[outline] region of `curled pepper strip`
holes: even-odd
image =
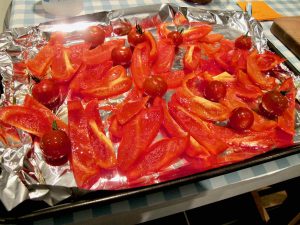
[[[81,91],[81,95],[82,95],[87,98],[92,98],[103,99],[121,94],[127,91],[131,88],[132,84],[131,78],[127,76],[125,68],[122,66],[118,65],[118,66],[113,67],[109,70],[105,76],[97,85],[98,86],[89,89],[85,89]]]
[[[143,110],[131,120],[122,127],[122,138],[119,146],[117,159],[119,169],[124,172],[128,171],[131,166],[136,163],[138,159],[146,150],[148,146],[152,143],[160,128],[163,117],[161,106],[153,106],[150,108]]]

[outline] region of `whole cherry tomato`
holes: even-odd
[[[250,109],[243,107],[238,107],[233,110],[229,119],[228,124],[233,129],[241,131],[242,130],[249,129],[252,125],[254,121],[254,117],[253,113]]]
[[[121,65],[126,67],[130,65],[132,54],[131,49],[128,47],[123,46],[121,47],[116,47],[112,50],[111,55],[112,60],[115,66],[116,65]]]
[[[91,43],[91,47],[94,48],[99,45],[103,43],[105,39],[105,33],[103,29],[101,27],[97,26],[89,26],[86,31],[84,31],[83,37],[86,42]]]
[[[145,41],[145,36],[143,32],[141,27],[138,25],[136,25],[136,28],[131,30],[128,34],[127,39],[128,37],[128,43],[132,46],[136,46],[136,45]]]
[[[174,45],[178,46],[183,42],[183,38],[181,33],[177,31],[173,31],[169,33],[168,32],[167,38],[171,39],[173,41]]]
[[[44,157],[46,162],[50,164],[51,165],[61,165],[65,163],[68,159],[68,155],[70,154],[71,148],[71,144],[70,140],[68,136],[64,131],[60,130],[53,129],[52,131],[45,133],[42,137],[40,146]]]
[[[146,94],[153,97],[159,96],[163,96],[166,92],[168,87],[167,84],[162,77],[158,76],[151,76],[147,78],[146,78],[143,84],[143,89]]]
[[[129,22],[125,21],[120,21],[122,20],[114,22],[113,23],[113,32],[119,36],[127,35],[131,30],[132,29],[132,25]]]
[[[252,42],[251,37],[247,36],[247,34],[245,35],[243,35],[239,37],[235,40],[235,46],[236,48],[248,50],[251,49],[252,45]]]
[[[206,87],[205,86],[204,93],[204,97],[212,101],[217,102],[221,99],[225,97],[226,93],[226,86],[223,82],[219,81],[210,81]]]
[[[275,91],[270,91],[265,93],[262,98],[262,101],[260,107],[261,112],[267,117],[270,117],[270,115],[276,116],[280,116],[285,111],[288,106],[288,101],[287,97],[282,94],[281,92],[277,91],[273,90]]]
[[[45,79],[35,84],[34,85],[32,89],[32,96],[42,104],[49,108],[49,109],[53,109],[59,105],[60,101],[60,93],[59,86],[51,79]]]

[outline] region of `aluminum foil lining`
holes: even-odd
[[[171,21],[176,13],[180,12],[184,15],[191,21],[204,21],[213,25],[213,32],[220,33],[224,35],[226,39],[234,39],[243,34],[249,32],[259,52],[262,52],[268,48],[266,39],[263,33],[263,28],[257,21],[240,11],[212,11],[195,8],[180,7],[172,4],[163,4],[144,7],[138,7],[126,9],[102,12],[80,16],[58,21],[43,23],[38,26],[30,27],[15,28],[8,30],[4,33],[0,34],[0,71],[2,78],[2,83],[4,92],[1,96],[0,105],[5,106],[13,103],[22,104],[25,95],[30,92],[30,88],[32,84],[32,80],[20,76],[12,71],[15,64],[22,61],[28,57],[34,56],[47,41],[51,33],[55,31],[63,31],[68,33],[68,42],[71,44],[77,41],[76,36],[76,31],[85,29],[89,26],[94,25],[108,25],[119,19],[127,19],[133,24],[138,23],[146,19],[150,20],[154,18],[159,18],[162,22]],[[9,148],[0,143],[0,198],[7,210],[11,210],[26,199],[39,200],[45,201],[51,206],[67,198],[71,197],[76,184],[72,172],[67,164],[63,166],[57,167],[50,166],[43,161],[39,147],[31,137],[25,132],[17,130],[17,134],[18,138],[12,138],[9,142]],[[55,113],[64,120],[67,120],[67,109],[65,103]],[[282,65],[287,75],[294,76],[297,87],[300,85],[300,80],[290,71]],[[120,98],[116,98],[102,104],[114,104],[120,101]],[[295,142],[299,142],[300,138],[299,128],[296,133]],[[176,168],[185,163],[181,161],[175,164],[170,168]],[[299,127],[299,113],[297,113],[297,122],[296,126]],[[77,190],[76,193],[86,193],[86,190]],[[109,187],[100,186],[104,189],[109,189]],[[300,94],[297,95],[299,100]]]

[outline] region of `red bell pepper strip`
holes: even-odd
[[[191,71],[195,70],[199,67],[201,59],[201,50],[198,46],[194,45],[191,45],[187,50],[184,55],[183,60],[183,64],[185,69],[187,69]]]
[[[204,23],[198,25],[197,26],[191,27],[188,29],[183,31],[182,33],[183,41],[184,43],[192,41],[199,41],[203,38],[209,33],[212,31],[212,26]]]
[[[29,107],[39,111],[45,115],[48,119],[49,123],[52,124],[54,120],[56,121],[58,128],[68,133],[68,125],[54,114],[52,111],[42,104],[35,99],[31,96],[26,94],[23,105],[27,107]]]
[[[163,78],[164,81],[166,82],[169,89],[174,89],[180,86],[181,86],[182,83],[184,79],[185,75],[183,70],[174,70],[176,71],[164,72],[166,73],[155,74]]]
[[[244,87],[238,83],[236,83],[230,87],[233,89],[238,97],[246,99],[250,99],[254,100],[259,98],[262,94],[261,90],[256,86],[252,85],[253,86],[248,86],[248,89]]]
[[[241,70],[246,70],[247,65],[247,61],[246,60],[249,53],[249,51],[248,50],[236,49],[231,49],[225,50],[227,49],[221,49],[219,52],[215,53],[213,57],[215,58],[215,59],[224,70],[235,74],[237,70],[243,69]]]
[[[71,46],[67,48],[64,47],[59,50],[53,58],[50,66],[51,68],[51,72],[52,78],[58,81],[62,82],[66,82],[72,79],[73,75],[76,73],[80,66],[82,62],[82,58],[83,54],[84,51],[88,50],[89,46],[89,45],[85,44],[79,44]]]
[[[102,120],[100,116],[99,109],[99,101],[95,99],[94,99],[90,101],[86,104],[86,106],[84,110],[84,115],[85,115],[87,119],[87,122],[89,125],[90,121],[91,121],[95,123],[97,127],[97,129],[104,133],[104,126]]]
[[[276,83],[275,82],[275,78],[263,74],[259,68],[257,62],[257,58],[259,57],[256,51],[254,51],[248,56],[247,61],[247,72],[250,78],[254,83],[256,85],[262,89],[265,90],[271,90],[275,87]]]
[[[89,89],[85,89],[80,92],[83,97],[90,98],[96,98],[100,100],[104,99],[121,94],[131,89],[132,84],[132,80],[127,76],[126,71],[124,67],[120,65],[117,66],[113,67],[107,72],[107,73],[103,80],[99,82],[95,82],[96,87],[90,87]]]
[[[200,42],[210,43],[211,44],[217,42],[218,42],[224,38],[224,35],[218,33],[214,33],[212,34],[208,34],[202,38],[201,37]]]
[[[274,128],[278,126],[277,125],[276,121],[267,119],[260,115],[254,111],[253,112],[254,118],[254,122],[252,126],[251,125],[251,130],[256,131],[260,131],[269,130]]]
[[[51,72],[52,78],[58,81],[60,80],[63,81],[67,81],[72,78],[76,71],[72,64],[68,55],[68,51],[64,48],[60,49],[53,58],[53,59],[50,66],[51,68]],[[78,67],[77,70],[79,67],[78,65]]]
[[[150,108],[143,110],[137,115],[122,127],[123,131],[122,139],[119,146],[117,159],[118,161],[118,167],[122,172],[126,172],[137,160],[146,150],[147,148],[152,142],[158,133],[163,118],[163,114],[161,106],[153,106]]]
[[[98,82],[102,81],[102,79],[107,72],[111,69],[113,64],[112,61],[107,61],[102,64],[90,67],[83,65],[81,66],[70,83],[69,88],[72,94],[72,95],[76,95],[83,91],[83,90],[97,87],[98,83]]]
[[[135,88],[133,88],[123,102],[118,106],[113,109],[111,109],[115,112],[110,116],[108,120],[109,122],[109,132],[111,137],[115,142],[119,142],[122,136],[122,127],[121,123],[124,124],[127,122],[142,110],[145,106],[146,102],[143,104],[144,99],[142,92]]]
[[[138,89],[142,90],[143,88],[143,84],[145,80],[150,74],[151,70],[150,69],[150,48],[148,43],[144,42],[137,45],[134,49],[131,61],[130,72],[131,70],[131,75],[135,84]]]
[[[255,150],[260,151],[261,153],[276,147],[277,142],[276,139],[276,128],[272,129],[256,132],[258,131],[250,131],[239,133],[237,133],[229,132],[229,128],[224,127],[220,127],[220,128],[219,132],[223,132],[222,140],[224,141],[236,151]]]
[[[221,103],[217,102],[213,102],[202,97],[195,95],[185,87],[180,87],[182,88],[178,88],[174,96],[175,96],[178,102],[189,111],[196,115],[205,120],[212,121],[222,121],[228,119],[230,115],[230,111],[227,106],[221,104]]]
[[[203,51],[203,54],[210,58],[214,58],[215,54],[219,52],[221,47],[220,43],[219,42],[215,43],[210,43],[202,42],[198,44]]]
[[[151,32],[146,30],[144,33],[145,37],[145,39],[149,42],[150,46],[150,54],[149,52],[150,61],[153,62],[155,61],[157,56],[158,52],[157,44],[155,39]]]
[[[85,51],[82,58],[85,64],[86,63],[88,65],[97,65],[105,62],[106,61],[110,61],[111,59],[111,54],[112,50],[116,47],[120,47],[125,45],[125,40],[123,39],[115,39],[117,40],[112,40],[105,42],[101,45],[100,45],[95,48],[91,50]]]
[[[249,78],[248,74],[247,74],[241,70],[238,70],[236,74],[237,80],[236,85],[233,87],[232,87],[235,91],[237,96],[244,98],[251,99],[256,99],[261,96],[263,95],[262,91],[259,87],[255,86]]]
[[[296,89],[294,85],[293,80],[292,78],[288,78],[282,83],[279,89],[279,91],[285,92],[288,99],[288,106],[286,110],[284,111],[282,115],[278,117],[278,126],[284,131],[294,136],[295,132],[295,103]]]
[[[187,132],[181,128],[177,122],[173,119],[168,110],[167,107],[166,103],[162,103],[164,115],[162,126],[170,137],[184,137],[188,135],[188,132]],[[192,157],[206,158],[211,155],[210,154],[208,150],[203,146],[197,142],[194,138],[190,136],[189,139],[190,144],[186,150],[186,154]]]
[[[20,135],[19,134],[17,130],[18,129],[14,127],[4,123],[0,121],[0,143],[1,141],[3,145],[8,147],[11,146],[12,146],[17,143],[21,143]]]
[[[43,47],[42,48],[33,59],[29,59],[26,63],[27,68],[31,71],[32,75],[40,79],[43,79],[44,75],[45,76],[48,69],[50,65],[51,61],[55,54],[55,48],[49,44],[48,44]]]
[[[218,133],[214,130],[217,126],[210,122],[206,122],[195,116],[189,112],[182,106],[178,104],[173,97],[169,103],[169,111],[178,124],[202,145],[208,150],[211,154],[216,155],[222,152],[227,149],[228,145],[221,139],[222,133]]]
[[[217,60],[212,59],[208,59],[206,60],[202,60],[201,63],[199,70],[199,71],[206,72],[207,72],[212,75],[217,75],[223,72],[224,70],[220,67],[216,61]]]
[[[227,52],[223,50],[224,51],[220,51],[213,54],[213,56],[215,60],[222,69],[226,71],[229,71],[230,59],[228,56],[228,52]]]
[[[152,71],[155,75],[156,74],[167,72],[170,72],[172,67],[175,55],[175,46],[172,41],[173,40],[167,39],[163,39],[158,41],[157,46],[158,51],[156,60],[155,60],[153,65],[152,67]]]
[[[63,45],[65,40],[65,36],[66,34],[62,32],[56,31],[58,32],[55,32],[51,33],[50,39],[49,40],[49,44],[53,46],[59,45]]]
[[[145,108],[147,101],[148,103],[149,97],[150,96],[147,96],[140,99],[133,101],[126,101],[122,103],[119,107],[116,112],[116,116],[118,121],[121,125],[125,124],[127,122],[137,114],[144,108]]]
[[[120,141],[122,137],[122,125],[120,124],[119,123],[117,119],[115,114],[112,115],[112,116],[108,118],[109,127],[109,131],[110,139],[114,142],[120,142]]]
[[[160,24],[157,27],[157,32],[159,35],[161,39],[166,38],[167,38],[167,35],[172,31],[167,28],[169,26],[175,25],[171,22],[164,22]]]
[[[218,75],[213,75],[207,72],[205,72],[200,75],[207,81],[211,81],[215,80],[216,81],[220,81],[226,83],[227,86],[231,86],[236,80],[236,78],[232,75],[226,72],[219,73]]]
[[[52,130],[52,121],[50,122],[48,117],[39,110],[29,107],[30,106],[10,105],[12,106],[7,106],[0,109],[0,121],[1,121],[6,124],[13,126],[36,136],[41,137],[46,133]]]
[[[145,30],[145,29],[152,28],[156,26],[162,22],[160,16],[161,15],[156,14],[155,15],[146,17],[142,19],[139,21],[139,25]]]
[[[101,167],[97,163],[97,155],[90,141],[88,129],[88,120],[85,115],[83,107],[80,101],[68,101],[68,115],[69,135],[71,143],[71,152],[70,161],[72,170],[78,187],[81,188],[90,188],[96,179],[98,179],[101,173]]]
[[[101,119],[99,114],[98,107],[98,101],[96,100],[91,100],[87,105],[84,111],[85,115],[87,118],[88,128],[88,132],[90,140],[90,142],[96,157],[97,157],[96,163],[102,168],[109,169],[114,167],[117,163],[116,156],[114,150],[113,145],[110,139],[105,135]]]
[[[286,60],[280,57],[276,54],[272,52],[268,51],[266,51],[263,53],[258,55],[257,60],[257,65],[261,71],[268,71],[274,68],[285,61]]]
[[[179,137],[169,138],[163,139],[157,142],[152,145],[147,149],[145,154],[140,157],[137,162],[129,171],[127,177],[130,179],[135,179],[145,175],[160,171],[161,169],[166,167],[170,165],[175,161],[179,159],[179,158],[187,147],[189,142],[188,136],[184,137]]]
[[[293,136],[286,133],[279,129],[274,129],[266,131],[246,134],[245,138],[241,137],[237,138],[236,140],[232,142],[235,151],[229,154],[224,154],[218,156],[215,162],[218,165],[224,165],[230,163],[237,162],[263,153],[267,151],[271,150],[275,147],[280,148],[289,146],[293,144]]]
[[[189,24],[189,22],[187,18],[180,12],[176,12],[176,14],[174,16],[173,21],[176,26],[187,25]]]
[[[229,71],[233,72],[231,73],[236,73],[236,71],[241,70],[242,70],[246,71],[247,65],[247,60],[246,60],[249,54],[249,51],[247,50],[239,49],[235,49],[228,52],[228,56],[230,59],[230,67]]]

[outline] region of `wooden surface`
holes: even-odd
[[[271,32],[286,46],[299,58],[300,58],[300,16],[296,16],[292,17],[284,17],[276,19],[274,21],[271,27]]]

